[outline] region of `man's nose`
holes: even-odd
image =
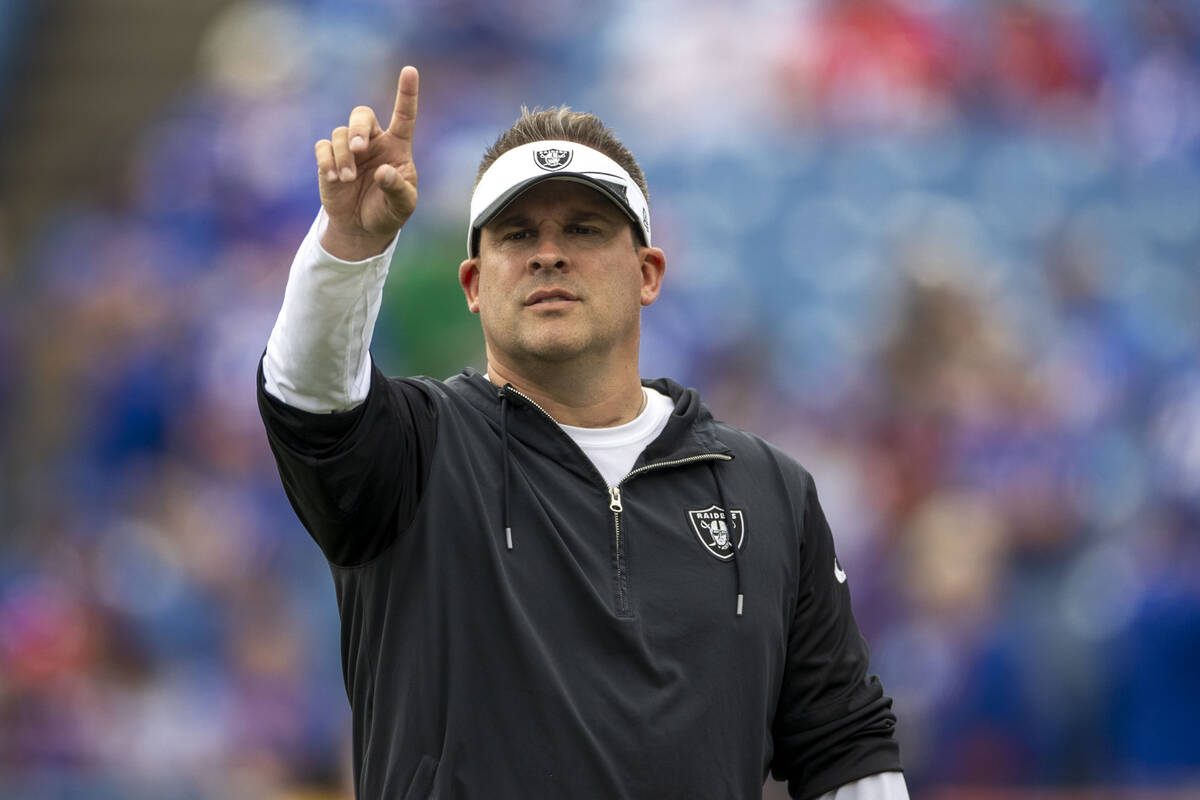
[[[531,270],[535,271],[545,268],[566,269],[570,263],[564,249],[561,231],[551,229],[550,225],[545,225],[539,230],[536,250],[529,260],[528,265]]]

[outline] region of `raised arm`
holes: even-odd
[[[333,564],[350,567],[376,557],[406,528],[420,500],[436,437],[436,410],[418,381],[388,379],[372,367],[368,350],[397,233],[415,209],[417,176],[412,159],[412,140],[417,107],[418,78],[416,69],[407,66],[400,74],[394,112],[385,131],[369,107],[356,107],[345,125],[315,145],[322,209],[293,261],[282,308],[262,359],[259,405],[285,490],[301,521]]]
[[[370,383],[369,348],[398,231],[413,213],[417,198],[417,174],[411,154],[418,99],[418,72],[410,65],[400,72],[394,108],[387,129],[382,128],[369,106],[357,106],[351,113],[347,125],[334,129],[329,137],[314,145],[322,210],[292,263],[282,308],[269,340],[263,362],[264,388],[271,396],[297,409],[319,413],[350,410],[365,399]]]

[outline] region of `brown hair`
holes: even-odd
[[[644,175],[632,153],[616,137],[612,130],[593,114],[573,110],[564,105],[544,109],[536,108],[532,111],[522,105],[521,115],[485,152],[479,166],[475,182],[475,187],[489,167],[505,152],[521,145],[544,140],[560,140],[574,142],[594,149],[610,157],[628,173],[648,200],[649,194]]]

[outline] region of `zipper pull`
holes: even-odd
[[[621,492],[619,486],[613,486],[609,488],[610,496],[610,502],[609,509],[615,513],[620,513],[623,509],[621,498]]]

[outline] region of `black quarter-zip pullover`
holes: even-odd
[[[795,461],[756,437],[713,420],[696,393],[665,379],[645,382],[676,402],[671,420],[618,486],[608,486],[585,454],[549,416],[511,388],[503,391],[472,370],[445,381],[385,378],[375,369],[367,401],[349,412],[318,415],[291,408],[265,393],[260,367],[259,404],[288,498],[331,565],[341,619],[343,672],[352,711],[355,790],[359,798],[759,798],[769,769],[798,798],[811,798],[867,775],[900,769],[891,703],[868,670],[868,652],[851,614],[850,597],[810,475]],[[736,613],[740,570],[743,613]]]

